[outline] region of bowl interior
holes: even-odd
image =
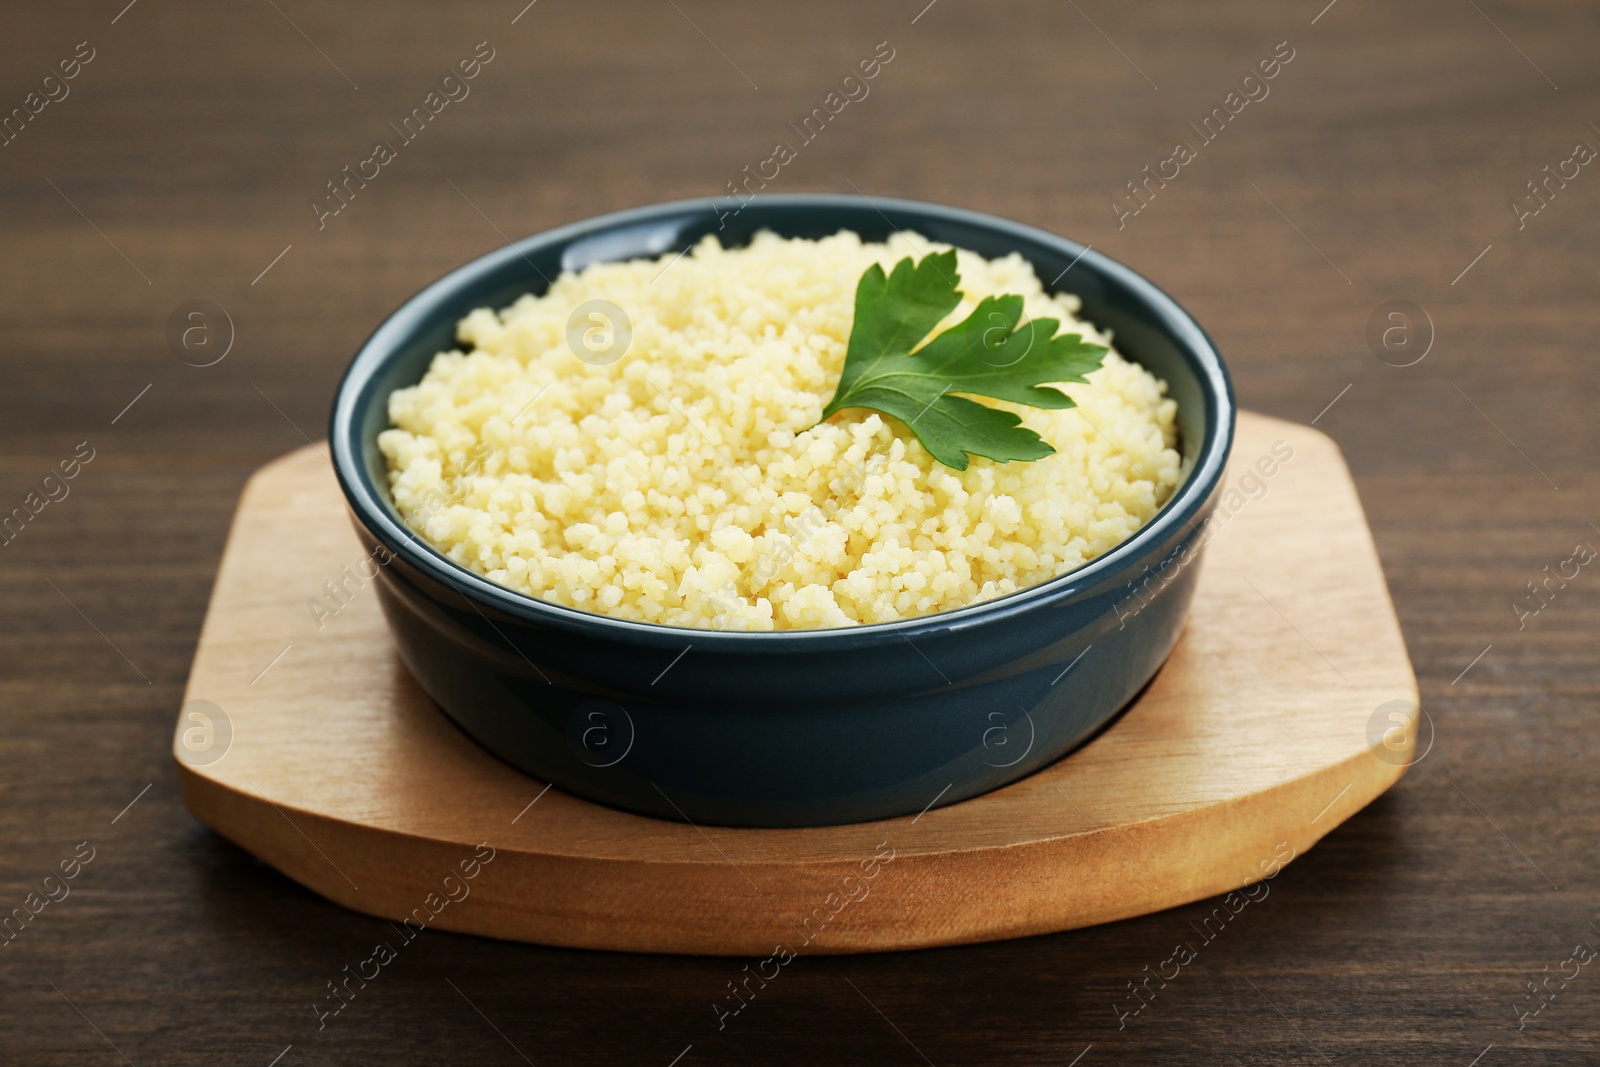
[[[390,496],[385,461],[375,439],[389,424],[386,399],[393,390],[418,383],[435,354],[460,347],[455,338],[456,323],[476,307],[504,308],[526,293],[541,294],[556,275],[594,263],[673,254],[713,233],[729,247],[745,245],[758,231],[771,230],[785,237],[822,238],[848,228],[867,241],[884,241],[904,230],[995,258],[1017,252],[1031,262],[1049,292],[1071,292],[1082,298],[1081,316],[1112,333],[1117,349],[1165,381],[1177,406],[1184,479],[1162,511],[1195,504],[1183,491],[1197,467],[1220,468],[1231,439],[1231,383],[1207,335],[1173,300],[1133,271],[1077,243],[1015,222],[953,208],[885,199],[814,194],[754,198],[739,209],[725,202],[687,201],[624,212],[549,231],[499,249],[452,272],[413,298],[372,334],[352,365],[334,408],[333,433],[336,457],[347,450],[392,522],[404,528]],[[462,575],[469,574],[437,552],[438,562]],[[1161,520],[1160,512],[1144,529]]]

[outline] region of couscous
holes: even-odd
[[[682,627],[748,630],[809,629],[886,622],[957,608],[1011,593],[1075,569],[1129,537],[1170,498],[1181,478],[1174,404],[1159,379],[1111,349],[1086,383],[1061,385],[1078,406],[1055,411],[985,400],[1015,413],[1057,451],[1035,462],[973,461],[965,471],[938,464],[904,423],[856,408],[817,423],[839,380],[851,330],[856,282],[868,267],[947,247],[908,234],[877,244],[843,232],[817,241],[759,234],[747,248],[725,249],[711,236],[680,257],[597,264],[559,276],[543,296],[525,296],[504,310],[476,309],[458,324],[463,350],[438,354],[420,382],[389,397],[391,428],[379,435],[395,506],[413,530],[453,560],[501,585],[542,600],[615,617]],[[962,304],[939,327],[962,320],[985,295],[1020,294],[1026,319],[1059,318],[1061,330],[1109,347],[1112,340],[1078,318],[1075,296],[1046,293],[1030,264],[1015,254],[994,261],[957,249]],[[621,310],[610,360],[581,359],[568,334],[575,308],[597,301]]]

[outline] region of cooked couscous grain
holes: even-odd
[[[855,285],[867,267],[947,248],[911,235],[876,245],[847,231],[816,242],[760,234],[748,248],[724,249],[710,236],[680,259],[597,264],[559,277],[543,297],[526,296],[502,311],[476,309],[459,324],[458,338],[472,349],[439,354],[419,384],[393,392],[388,409],[394,428],[379,435],[396,506],[413,529],[452,559],[495,582],[542,600],[621,618],[685,627],[754,630],[810,629],[892,621],[960,607],[1026,588],[1076,568],[1131,536],[1170,496],[1181,479],[1174,406],[1161,381],[1112,350],[1085,384],[1063,385],[1079,407],[1049,411],[983,399],[1016,413],[1058,451],[1040,461],[999,464],[975,456],[966,472],[943,467],[898,420],[857,408],[815,425],[838,382],[852,325]],[[985,295],[1022,294],[1026,319],[1048,317],[1100,344],[1110,339],[1076,318],[1077,298],[1045,293],[1031,266],[1017,254],[993,261],[958,250],[962,303],[939,329],[962,320]],[[566,340],[569,315],[579,304],[609,300],[631,319],[632,340],[623,358],[602,367],[578,359]]]

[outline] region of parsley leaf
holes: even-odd
[[[1044,383],[1080,382],[1100,365],[1107,348],[1084,342],[1079,334],[1056,335],[1058,320],[1035,319],[1019,325],[1024,299],[1016,294],[984,298],[967,318],[922,344],[934,327],[961,303],[955,251],[927,255],[917,264],[909,257],[897,263],[889,275],[876,263],[860,279],[845,364],[834,396],[822,413],[823,420],[846,408],[867,408],[902,420],[941,464],[960,470],[968,468],[968,453],[1000,461],[1039,459],[1056,451],[1016,415],[954,394],[973,394],[1049,410],[1075,407],[1073,399]]]

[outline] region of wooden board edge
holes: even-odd
[[[930,948],[1042,935],[1131,918],[1234,892],[1272,876],[1397,782],[1405,771],[1363,751],[1343,762],[1246,798],[1237,798],[1108,831],[1091,831],[992,848],[894,854],[873,876],[885,878],[835,913],[829,895],[854,896],[845,878],[864,884],[860,859],[732,864],[720,858],[670,863],[576,857],[496,848],[472,907],[446,908],[426,925],[453,932],[573,948],[715,956],[763,956],[815,929],[819,936],[803,945],[804,954],[831,955]],[[313,892],[363,914],[400,923],[443,894],[442,880],[473,854],[473,845],[420,837],[278,806],[270,800],[222,784],[179,764],[184,804],[198,820]],[[778,898],[751,897],[747,880],[785,886]],[[743,911],[743,930],[717,920],[737,908]],[[607,891],[624,871],[629,889],[624,898]],[[1208,856],[1206,864],[1185,864],[1197,848]],[[764,924],[750,923],[751,910],[770,912]],[[641,898],[673,906],[640,908]],[[888,845],[896,829],[910,829],[885,823]],[[699,912],[699,923],[685,921],[685,912]],[[895,877],[910,866],[910,883]],[[1079,883],[1063,893],[1061,882]]]

